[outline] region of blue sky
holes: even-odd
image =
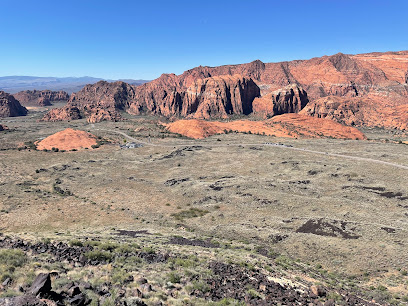
[[[13,75],[57,76],[90,76],[116,79],[120,78],[153,79],[164,73],[179,73],[202,64],[212,66],[249,62],[256,59],[268,62],[310,58],[338,53],[360,53],[376,51],[408,50],[408,0],[372,0],[308,0],[280,1],[254,0],[250,1],[230,0],[183,1],[67,0],[0,0],[0,76]]]

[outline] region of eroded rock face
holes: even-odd
[[[18,100],[17,100],[11,95],[3,91],[0,91],[0,117],[8,117],[25,116],[27,113],[27,109],[20,104]]]
[[[48,121],[52,122],[61,121],[66,121],[75,120],[83,118],[80,111],[78,107],[70,105],[68,105],[61,108],[56,108],[51,110],[47,113],[44,116],[41,120],[42,121]]]
[[[109,108],[122,110],[128,107],[129,101],[131,101],[134,95],[134,87],[124,82],[119,81],[111,83],[104,81],[100,81],[91,85],[87,85],[78,92],[71,95],[69,102],[69,104],[77,107],[86,111],[93,108]]]
[[[115,121],[115,122],[123,120],[123,119],[119,113],[114,109],[108,109],[94,108],[88,113],[87,120],[90,123],[95,123],[103,121]]]
[[[408,104],[398,105],[385,105],[380,102],[376,96],[372,97],[369,96],[361,98],[357,97],[352,98],[342,97],[330,96],[328,97],[321,98],[307,104],[301,112],[303,114],[320,118],[327,118],[347,125],[356,126],[381,126],[387,128],[394,128],[403,130],[408,128]]]
[[[306,91],[301,87],[296,84],[292,84],[280,89],[276,90],[261,97],[257,98],[253,101],[253,113],[260,116],[264,118],[268,118],[277,115],[288,113],[297,113],[301,111],[306,105],[309,101]]]
[[[44,90],[40,91],[34,90],[27,90],[25,91],[21,91],[13,95],[22,105],[29,106],[48,106],[53,104],[50,102],[59,101],[69,101],[69,94],[64,91],[58,91]]]
[[[407,69],[408,51],[377,53],[354,55],[339,54],[306,60],[277,63],[264,63],[258,60],[247,64],[212,67],[201,66],[185,71],[182,75],[166,74],[151,82],[135,87],[122,82],[109,83],[99,82],[93,85],[88,85],[82,90],[71,97],[69,105],[77,107],[84,116],[88,117],[97,109],[109,109],[108,114],[121,109],[135,115],[145,113],[170,117],[223,118],[231,114],[247,114],[252,109],[266,117],[287,112],[298,112],[305,104],[305,95],[313,103],[322,98],[332,96],[346,98],[346,100],[369,98],[379,104],[378,110],[395,107],[401,107],[408,104],[408,74]],[[371,107],[369,103],[357,103],[365,115],[359,118],[361,125],[382,126],[383,119],[377,121],[374,113],[364,108]],[[285,90],[279,96],[274,92],[288,86],[299,86],[299,90],[293,87],[294,94],[290,93],[288,98]],[[393,125],[404,126],[406,122],[397,122],[401,116],[394,116]],[[343,110],[349,106],[342,106],[338,103],[346,117],[354,113]],[[258,88],[262,98],[256,100],[254,105],[250,99],[257,97]],[[105,115],[103,120],[117,120],[115,116]],[[318,107],[312,113],[317,114],[325,109]],[[341,122],[354,122],[354,119],[344,118]],[[338,120],[336,115],[331,119]],[[235,75],[241,76],[235,79]]]
[[[232,114],[248,114],[252,112],[252,102],[255,97],[259,96],[260,90],[253,80],[238,75],[230,76],[231,75],[198,79],[190,84],[188,88],[178,82],[178,77],[174,75],[163,75],[158,79],[150,83],[135,87],[123,82],[108,83],[103,81],[84,87],[80,92],[73,94],[67,106],[63,108],[50,111],[43,119],[44,121],[71,120],[82,115],[88,118],[88,122],[98,122],[104,120],[122,120],[117,110],[125,110],[132,114],[148,113],[167,117],[192,115],[199,118],[222,117]]]
[[[260,89],[251,78],[246,78],[238,75],[232,76],[223,76],[200,79],[192,83],[186,92],[185,98],[182,111],[183,116],[193,113],[192,117],[205,119],[216,118],[226,118],[230,115],[235,114],[242,114],[247,115],[252,112],[252,103],[255,97],[260,96]]]

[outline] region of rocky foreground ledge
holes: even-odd
[[[154,249],[150,246],[141,247],[132,241],[141,237],[149,237],[154,236],[146,231],[119,231],[115,235],[120,238],[126,235],[127,243],[102,242],[97,238],[81,240],[72,240],[68,243],[57,241],[30,242],[18,238],[0,237],[0,265],[7,259],[16,266],[9,270],[28,269],[30,260],[38,268],[31,282],[27,280],[25,284],[18,284],[18,273],[11,273],[1,284],[0,293],[17,291],[0,299],[0,305],[48,305],[106,305],[156,305],[170,305],[181,299],[205,303],[212,302],[221,305],[236,305],[242,303],[249,305],[378,305],[345,290],[337,290],[321,285],[283,281],[278,266],[268,273],[261,265],[243,264],[232,262],[222,262],[218,259],[207,256],[214,250],[221,250],[223,246],[214,241],[176,237],[157,237],[151,239],[160,239],[162,247],[168,245],[169,249]],[[259,249],[256,256],[261,260],[273,261],[274,256],[264,250]],[[203,256],[197,257],[184,253],[188,250],[194,250]],[[98,271],[106,270],[111,276],[99,276]],[[244,249],[238,248],[239,256],[247,256]],[[171,249],[172,244],[178,247]]]

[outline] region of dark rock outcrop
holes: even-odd
[[[38,274],[32,285],[30,289],[30,293],[35,296],[39,294],[43,294],[48,293],[50,292],[52,288],[51,283],[51,278],[49,273],[42,273]]]
[[[25,116],[27,113],[27,109],[20,104],[18,100],[17,100],[11,95],[3,91],[0,91],[0,117],[8,117]]]
[[[292,84],[280,89],[274,91],[254,100],[253,103],[253,113],[262,117],[266,118],[287,113],[297,113],[301,111],[306,105],[309,101],[306,91],[301,87],[296,84]]]
[[[36,90],[28,90],[24,91],[21,91],[12,95],[23,105],[28,106],[47,106],[52,105],[52,102],[59,101],[68,101],[69,97],[68,93],[64,91],[58,91],[44,90],[40,91]]]

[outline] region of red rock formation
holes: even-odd
[[[387,128],[408,129],[408,104],[402,105],[385,105],[378,103],[378,99],[375,97],[374,99],[369,96],[361,98],[357,97],[352,98],[342,97],[330,96],[328,97],[321,98],[307,104],[305,108],[300,112],[303,114],[320,118],[327,118],[348,125],[365,126],[381,126]]]
[[[25,116],[27,113],[27,109],[20,104],[18,100],[17,100],[11,95],[3,91],[0,91],[0,117],[6,117]]]
[[[61,108],[56,108],[51,110],[47,113],[44,116],[40,121],[51,121],[49,122],[64,121],[75,120],[83,118],[80,111],[78,107],[70,105],[67,105]]]
[[[298,107],[291,107],[291,103],[275,103],[273,94],[268,94],[289,85],[296,84],[307,92],[308,99],[313,102],[323,97],[334,96],[348,98],[368,98],[377,103],[377,112],[390,108],[408,104],[408,51],[377,53],[354,55],[339,54],[306,60],[277,63],[263,63],[258,60],[247,64],[212,67],[199,67],[185,71],[182,75],[166,74],[153,81],[136,87],[120,82],[112,83],[100,82],[95,85],[88,85],[71,99],[69,104],[77,107],[88,117],[91,109],[101,108],[105,109],[124,110],[132,114],[148,113],[170,117],[176,116],[205,118],[214,117],[224,117],[232,113],[246,114],[251,107],[247,98],[241,99],[242,105],[232,102],[230,107],[224,102],[230,89],[242,86],[231,83],[233,79],[227,80],[225,76],[240,75],[240,80],[250,80],[258,86],[263,99],[257,99],[253,108],[263,114],[269,115],[289,111],[298,111]],[[359,119],[362,125],[370,125],[381,126],[383,120],[376,122],[375,117],[367,118],[374,113],[363,109],[367,115]],[[253,86],[246,86],[248,93],[235,89],[242,96],[254,97]],[[371,103],[360,103],[360,108],[370,107]],[[404,122],[395,122],[395,126],[403,126]],[[402,119],[396,115],[395,120]]]
[[[355,128],[351,127],[347,127],[331,120],[318,118],[296,114],[286,114],[276,116],[268,120],[262,121],[257,121],[241,120],[226,122],[209,121],[193,119],[189,120],[179,120],[164,126],[171,132],[184,135],[188,137],[197,139],[204,138],[217,134],[222,134],[228,131],[232,131],[244,133],[260,134],[280,137],[303,138],[319,138],[330,137],[348,139],[366,139],[365,135]]]
[[[103,121],[119,121],[123,120],[123,119],[119,113],[114,109],[108,109],[94,108],[88,113],[87,120],[90,123],[95,123]]]
[[[76,130],[69,128],[49,136],[36,144],[38,150],[52,150],[52,148],[57,148],[60,150],[76,150],[84,148],[88,148],[90,149],[93,145],[97,145],[96,137],[93,135],[84,131]]]
[[[249,115],[252,111],[252,100],[260,95],[260,89],[251,78],[245,78],[239,75],[232,76],[221,76],[195,80],[187,89],[181,114],[185,116],[192,113],[194,118],[208,119],[213,118],[226,118],[232,114],[242,114]]]
[[[51,102],[60,101],[69,101],[69,94],[64,91],[57,91],[45,90],[39,91],[35,90],[31,91],[30,89],[25,91],[21,91],[13,95],[22,105],[29,106],[47,106],[52,105]]]
[[[88,118],[88,121],[93,123],[105,120],[112,121],[117,121],[122,119],[117,110],[125,109],[128,105],[127,101],[132,97],[134,90],[133,86],[120,81],[112,83],[105,82],[104,80],[92,85],[87,85],[80,91],[71,95],[70,99],[67,105],[61,108],[53,109],[48,112],[41,120],[44,121],[57,121],[72,120],[84,118]]]
[[[191,86],[186,88],[178,82],[178,77],[174,75],[162,75],[159,79],[149,83],[134,87],[123,82],[110,83],[103,81],[85,87],[77,93],[72,95],[67,107],[61,109],[66,114],[57,117],[58,110],[53,110],[42,119],[46,121],[66,118],[71,120],[73,116],[66,116],[68,107],[75,107],[93,122],[104,120],[121,120],[117,110],[126,110],[132,114],[148,113],[170,117],[176,115],[187,116],[191,114],[201,118],[224,117],[230,114],[248,114],[252,112],[252,100],[259,95],[260,91],[257,85],[251,79],[238,76],[224,76],[202,79],[198,79],[190,84]]]
[[[253,109],[253,113],[260,116],[264,118],[268,118],[277,115],[288,113],[298,113],[309,101],[306,92],[299,86],[295,84],[291,84],[283,88],[276,90],[265,95],[259,98],[255,98],[252,105]]]
[[[100,81],[94,84],[87,85],[78,92],[71,95],[69,102],[69,105],[75,106],[86,111],[93,108],[108,108],[124,110],[127,107],[134,94],[134,87],[121,81],[111,83],[104,81]]]

